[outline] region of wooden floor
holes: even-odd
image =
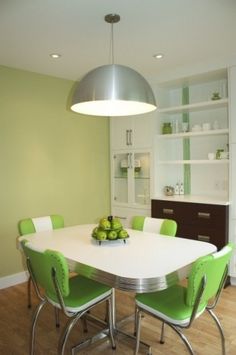
[[[26,284],[23,284],[1,290],[0,291],[0,355],[24,355],[29,353],[29,332],[32,313],[34,308],[38,301],[34,296],[32,310],[27,309],[26,304]],[[185,332],[192,344],[196,355],[216,355],[221,354],[220,342],[219,335],[213,322],[206,313],[203,316],[196,320],[193,327]],[[142,321],[141,339],[152,346],[152,354],[171,355],[181,355],[188,354],[183,344],[171,329],[166,329],[166,342],[162,346],[158,341],[160,333],[160,322],[149,317],[145,316]],[[236,355],[236,287],[229,286],[224,290],[216,310],[224,328],[226,339],[227,355]],[[37,327],[36,348],[35,355],[52,355],[56,354],[57,344],[59,335],[66,320],[62,315],[61,320],[61,328],[56,329],[54,324],[54,313],[51,307],[49,306],[42,311]],[[134,342],[120,335],[117,337],[117,347],[115,351],[111,349],[109,341],[104,340],[90,346],[79,353],[85,355],[100,355],[98,354],[114,355],[133,354]],[[117,319],[121,319],[125,316],[132,314],[134,309],[134,298],[132,294],[121,292],[116,292],[117,306]],[[84,336],[79,322],[71,334],[68,342],[67,353],[70,354],[70,347],[75,344],[77,340]],[[125,325],[122,329],[132,332],[133,326],[132,322]],[[98,329],[89,323],[89,335]],[[100,305],[95,312],[98,315],[102,314],[104,308]],[[140,354],[146,354],[145,348],[140,348]]]

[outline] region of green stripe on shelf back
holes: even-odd
[[[184,180],[184,193],[186,194],[190,194],[191,192],[191,165],[186,165],[186,163],[183,167],[184,171],[183,170]],[[183,141],[183,159],[186,160],[190,160],[190,139],[188,138],[184,138]],[[183,87],[182,92],[182,105],[189,104],[189,87]],[[189,113],[183,113],[182,116],[182,122],[184,123],[188,123],[188,127],[189,125]]]

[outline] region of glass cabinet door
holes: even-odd
[[[113,198],[115,202],[120,203],[128,203],[128,179],[130,163],[130,155],[127,153],[120,153],[113,155]]]
[[[134,202],[135,204],[148,205],[150,204],[150,153],[148,152],[135,152],[133,155],[133,167],[134,173],[133,177],[134,185]]]

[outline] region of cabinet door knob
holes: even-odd
[[[210,213],[200,212],[198,212],[198,217],[204,219],[210,219],[210,215],[211,217]]]
[[[128,217],[120,216],[114,216],[114,217],[119,219],[126,220],[127,218]]]
[[[163,212],[164,214],[168,214],[169,215],[174,214],[174,210],[173,209],[163,208]]]
[[[210,236],[204,235],[198,235],[197,238],[199,241],[209,242],[210,240]]]

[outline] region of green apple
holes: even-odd
[[[123,239],[127,238],[128,236],[128,232],[125,230],[123,229],[119,231],[118,238]]]
[[[106,231],[100,229],[100,230],[97,231],[97,240],[102,241],[107,239],[107,235]]]
[[[99,227],[103,229],[104,230],[109,230],[111,227],[111,223],[107,220],[109,219],[104,218],[102,219],[101,219],[99,223]]]
[[[97,239],[97,237],[98,227],[95,227],[92,232],[92,237],[96,239]]]
[[[122,229],[122,225],[119,219],[118,218],[114,218],[111,222],[111,229],[116,230]]]
[[[108,234],[108,238],[109,240],[113,240],[117,239],[117,232],[113,230],[111,231],[109,231]]]

